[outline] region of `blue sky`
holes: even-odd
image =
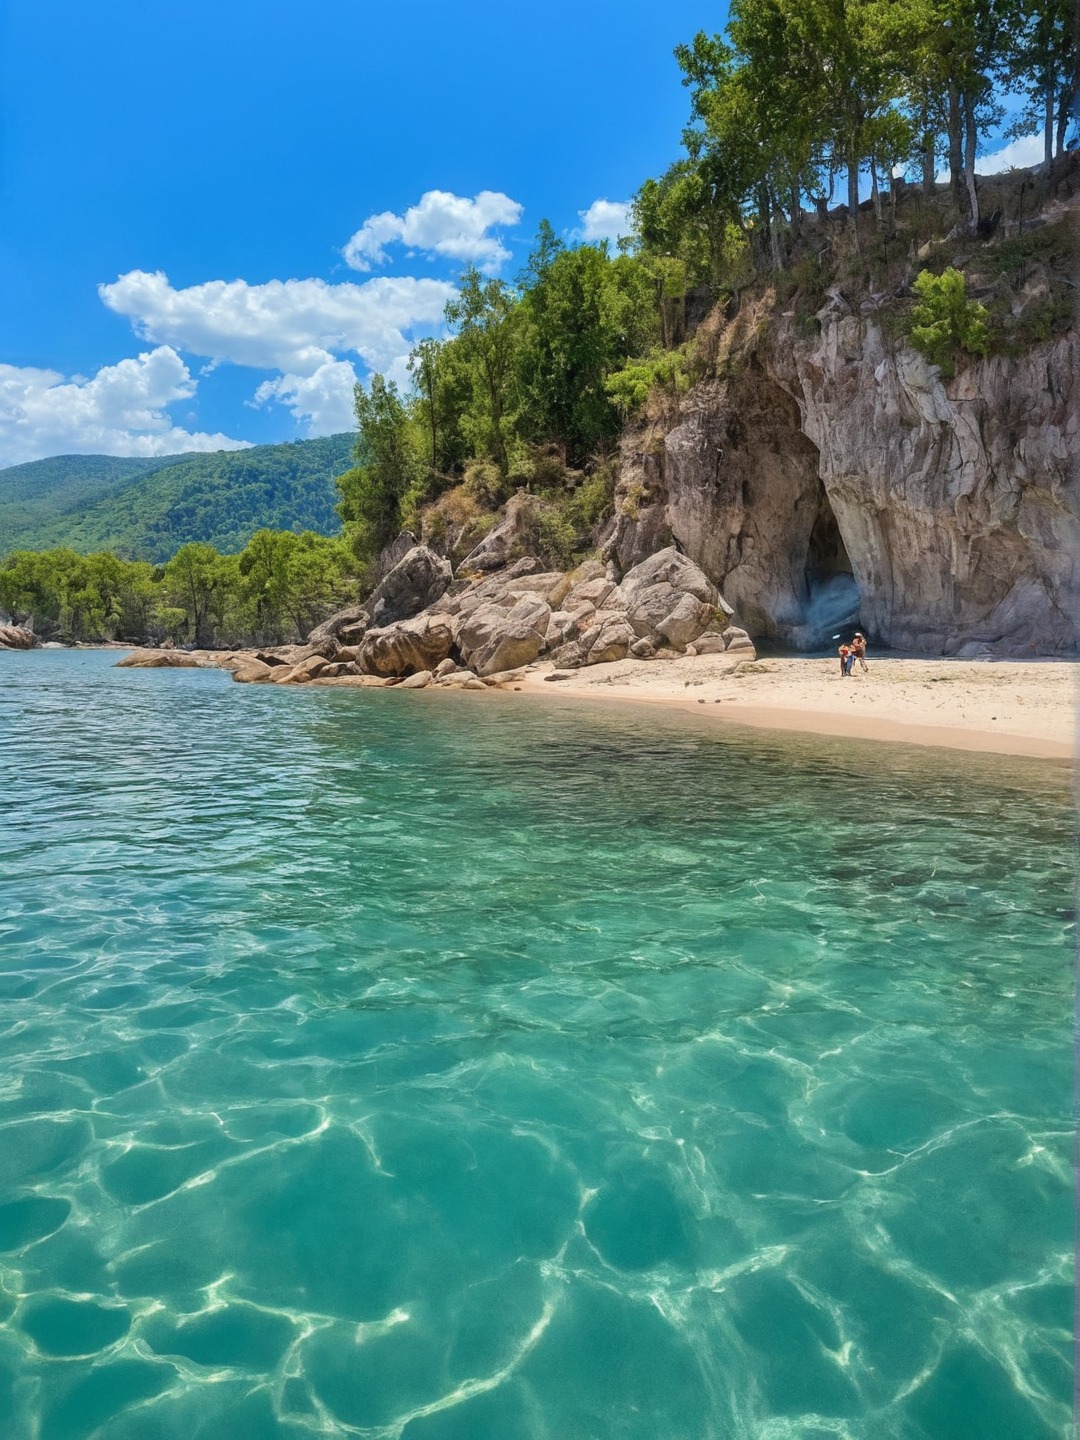
[[[3,150],[0,159],[0,464],[76,450],[147,453],[321,433],[348,425],[350,380],[374,365],[399,369],[411,337],[437,329],[447,288],[471,256],[504,276],[516,274],[542,217],[564,232],[584,228],[581,213],[598,201],[625,202],[643,179],[673,159],[687,111],[672,48],[699,28],[722,26],[724,11],[687,0],[632,5],[608,0],[554,0],[541,10],[489,3],[378,5],[321,0],[303,7],[274,0],[8,0],[2,11]],[[604,227],[618,212],[593,211]]]
[[[351,383],[375,367],[400,376],[412,340],[437,330],[449,288],[468,260],[510,278],[519,269],[542,217],[563,233],[595,238],[619,229],[620,209],[643,179],[675,159],[688,106],[671,50],[698,29],[722,29],[726,8],[686,0],[629,4],[603,0],[553,0],[542,10],[475,0],[468,8],[421,0],[403,7],[319,0],[304,7],[268,0],[8,0],[0,8],[3,120],[0,172],[0,465],[70,451],[148,454],[295,438],[351,427]]]

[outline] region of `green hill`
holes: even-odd
[[[163,562],[188,540],[208,541],[224,552],[237,551],[258,528],[310,530],[329,535],[340,533],[341,524],[334,508],[338,498],[334,479],[351,465],[354,435],[342,434],[321,439],[262,446],[240,451],[189,454],[149,460],[100,456],[57,457],[0,470],[0,555],[15,549],[44,549],[62,545],[83,553],[107,549],[125,558]]]
[[[90,504],[148,473],[164,469],[189,457],[182,455],[149,458],[94,455],[67,455],[25,463],[0,470],[0,551],[23,546],[25,537],[32,535],[60,515]]]

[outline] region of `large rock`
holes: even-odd
[[[309,647],[321,647],[329,645],[342,645],[353,646],[359,644],[370,624],[369,612],[365,605],[355,603],[341,609],[312,630],[307,637]]]
[[[657,645],[665,644],[679,651],[717,622],[719,597],[717,589],[697,565],[672,547],[667,547],[635,566],[625,575],[617,593],[636,638],[650,640]]]
[[[486,573],[503,569],[526,550],[534,549],[537,527],[537,506],[535,498],[523,491],[518,491],[507,504],[504,517],[489,533],[460,563],[458,571]]]
[[[451,584],[453,577],[450,563],[425,545],[413,545],[384,577],[367,601],[367,609],[373,625],[381,627],[413,617],[429,607],[443,595]]]
[[[464,661],[477,675],[482,677],[531,663],[541,654],[552,612],[547,602],[536,594],[525,593],[507,609],[493,602],[486,602],[458,619],[456,635],[457,644]]]
[[[184,651],[137,649],[116,662],[116,668],[203,668],[203,661]]]
[[[409,551],[418,545],[418,538],[412,531],[402,530],[393,540],[380,551],[375,562],[375,572],[379,580],[391,572]]]
[[[418,615],[390,626],[369,630],[360,648],[357,664],[365,673],[384,676],[405,676],[425,670],[432,671],[449,656],[454,643],[453,623],[450,617],[439,613]]]
[[[398,688],[405,690],[426,688],[433,682],[433,675],[431,671],[424,670],[415,673],[404,680]]]
[[[280,665],[273,667],[253,658],[236,665],[232,670],[232,679],[239,683],[261,683],[269,681],[275,669],[281,669]]]
[[[581,663],[588,665],[612,662],[626,658],[636,638],[635,632],[626,615],[620,613],[600,612],[578,642]],[[556,659],[564,652],[560,650]]]
[[[41,643],[37,636],[31,630],[21,626],[0,624],[0,648],[27,650],[37,646]]]

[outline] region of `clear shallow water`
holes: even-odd
[[[238,688],[217,672],[113,671],[110,654],[0,655],[0,794],[6,831],[0,968],[0,1433],[12,1440],[309,1440],[313,1434],[411,1440],[823,1440],[827,1437],[1054,1437],[1068,1434],[1071,1390],[1072,1156],[1070,799],[1061,772],[1031,764],[706,729],[650,711],[582,710],[511,697]]]

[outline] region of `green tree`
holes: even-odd
[[[912,310],[910,336],[913,346],[939,367],[942,377],[948,379],[955,375],[956,355],[961,352],[982,357],[989,351],[988,312],[982,305],[967,298],[965,279],[961,272],[950,266],[939,276],[923,270],[912,285],[920,301]]]
[[[448,324],[456,330],[456,351],[468,368],[471,399],[461,421],[463,433],[473,455],[493,461],[504,476],[507,472],[518,406],[516,359],[518,324],[516,297],[507,285],[496,278],[486,279],[473,267],[462,276],[458,297],[447,304],[445,312]]]
[[[612,259],[605,248],[585,244],[570,249],[554,243],[543,230],[531,266],[533,284],[522,293],[518,365],[522,402],[521,432],[530,442],[560,445],[571,464],[582,464],[597,450],[608,446],[618,432],[619,416],[605,388],[606,377],[646,345],[655,333],[654,285],[645,265],[625,254]]]
[[[215,622],[220,623],[224,612],[224,604],[231,579],[230,568],[214,547],[204,542],[192,542],[181,547],[163,569],[163,591],[165,600],[184,614],[183,635],[201,649],[213,644]]]
[[[348,527],[355,554],[362,560],[371,560],[400,530],[404,510],[423,478],[423,464],[417,453],[411,420],[394,383],[375,373],[367,390],[358,384],[354,395],[358,423],[357,456],[360,462],[337,480],[342,495],[339,511]]]

